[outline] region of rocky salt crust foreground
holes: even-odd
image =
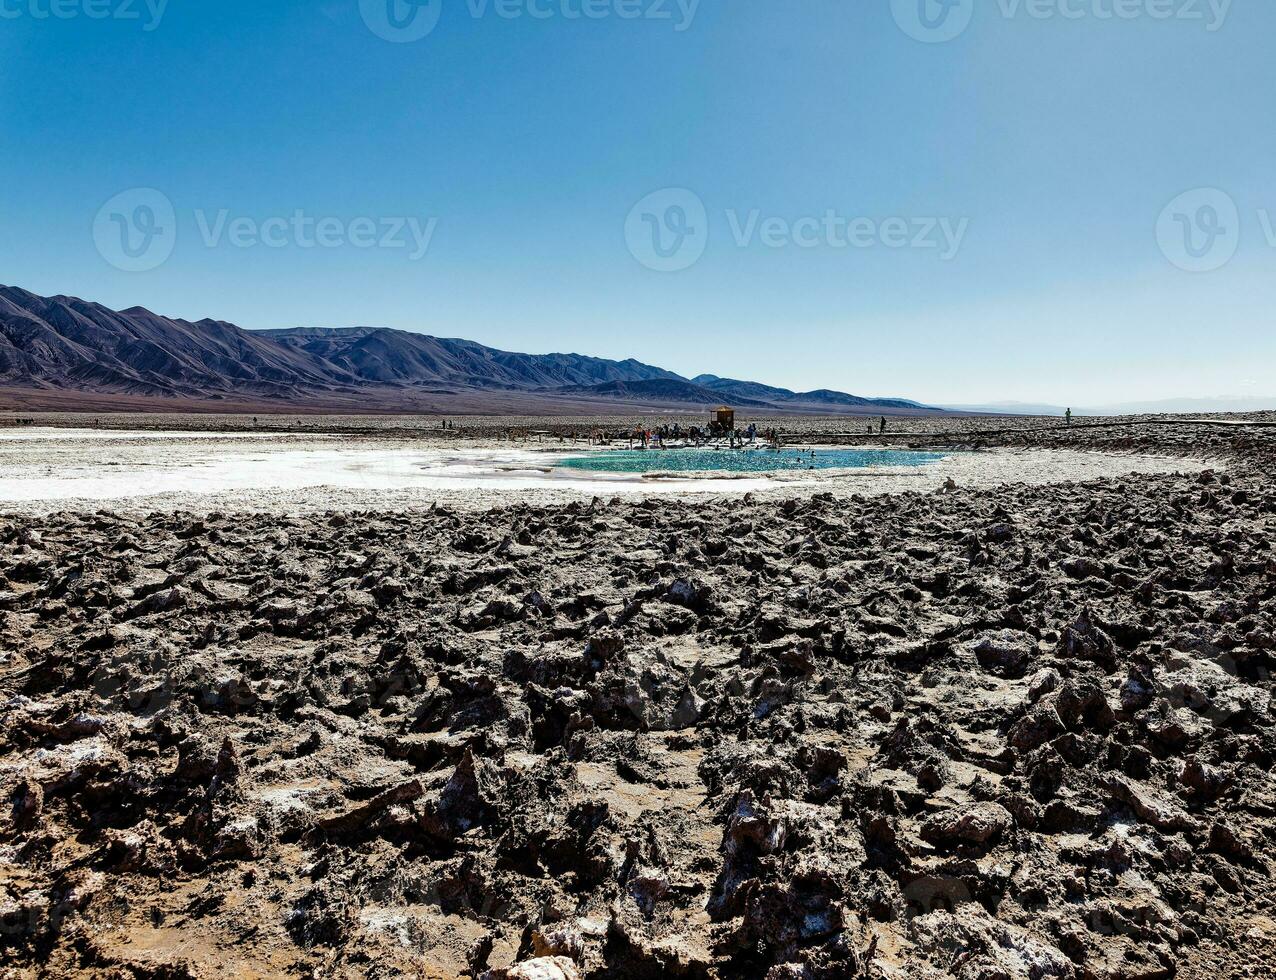
[[[276,516],[87,513],[0,519],[0,791],[0,975],[129,977],[310,976],[666,977],[1269,978],[1276,970],[1273,661],[1276,657],[1276,499],[1269,434],[1139,430],[1095,444],[1227,458],[1228,474],[1139,476],[1063,485],[794,500],[604,502],[477,511]]]

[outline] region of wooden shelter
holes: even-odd
[[[722,431],[734,431],[735,427],[735,410],[729,407],[723,406],[715,410],[715,420]]]

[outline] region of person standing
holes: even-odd
[[[1066,424],[1071,427],[1072,421],[1072,411],[1069,406],[1065,411]]]

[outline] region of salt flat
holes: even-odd
[[[921,466],[875,466],[857,470],[663,476],[558,470],[556,464],[587,450],[498,443],[478,438],[447,441],[428,436],[411,439],[349,433],[195,432],[37,427],[9,432],[0,441],[0,506],[29,513],[98,508],[276,511],[400,509],[446,503],[452,506],[483,507],[517,500],[545,504],[610,495],[806,494],[827,491],[865,495],[937,490],[950,480],[966,488],[1016,483],[1032,485],[1124,475],[1182,471],[1188,461],[1151,455],[1050,449],[1009,448],[976,452],[945,452],[937,462]]]

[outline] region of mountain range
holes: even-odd
[[[17,408],[110,410],[114,408],[210,410],[507,413],[580,415],[631,410],[697,410],[724,402],[751,410],[813,414],[928,414],[940,411],[905,399],[872,399],[829,390],[803,392],[705,374],[690,378],[633,359],[618,361],[576,354],[537,355],[500,351],[475,342],[374,327],[247,330],[221,320],[188,321],[161,316],[140,307],[119,311],[69,296],[42,297],[19,288],[0,286],[0,401]]]

